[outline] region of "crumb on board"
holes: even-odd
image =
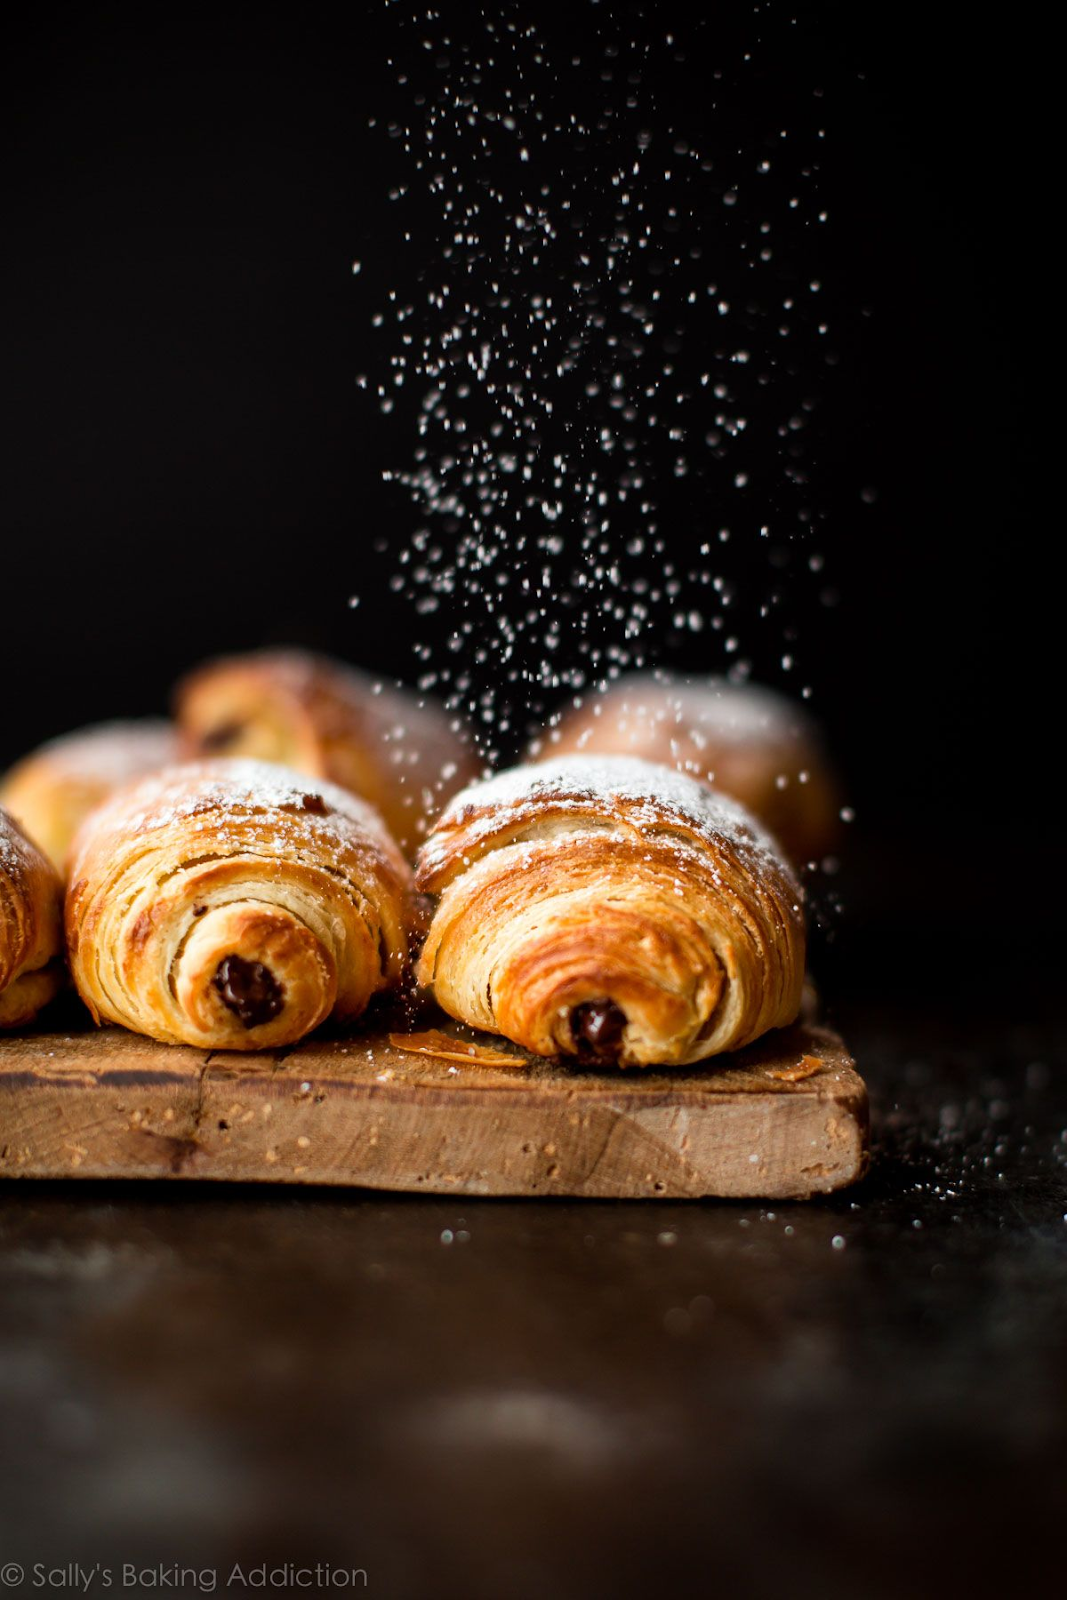
[[[463,1041],[436,1029],[408,1034],[389,1033],[389,1041],[392,1046],[401,1050],[474,1066],[503,1066],[524,1068],[528,1065],[522,1057],[477,1043]]]

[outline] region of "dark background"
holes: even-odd
[[[811,599],[797,645],[856,807],[835,944],[821,952],[828,1000],[872,1089],[873,1171],[857,1188],[808,1204],[530,1204],[314,1191],[9,1181],[0,1199],[0,1560],[317,1561],[365,1565],[369,1592],[403,1597],[679,1594],[973,1597],[1044,1592],[1061,1567],[1064,1492],[1065,1076],[1056,1068],[1058,785],[1056,521],[1042,482],[1055,321],[1048,39],[1025,6],[987,23],[976,9],[895,5],[797,7],[798,28],[762,27],[774,8],[714,7],[683,76],[658,86],[699,123],[710,64],[728,64],[718,93],[748,140],[787,110],[797,138],[828,127],[819,183],[833,221],[816,245],[838,363],[823,372],[809,458],[833,608]],[[36,12],[4,51],[3,451],[0,577],[0,760],[79,722],[163,707],[172,677],[205,652],[293,638],[410,677],[410,612],[386,587],[413,511],[378,475],[408,444],[353,385],[368,363],[367,311],[401,266],[390,145],[367,135],[367,115],[392,116],[396,90],[382,62],[397,34],[395,8],[269,12],[87,6]],[[762,42],[748,77],[737,64],[758,18]],[[575,4],[567,32],[595,27]]]

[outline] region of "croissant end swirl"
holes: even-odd
[[[62,889],[58,876],[50,862],[4,811],[0,810],[0,1028],[13,1028],[29,1022],[58,991],[65,980],[62,956]]]
[[[76,986],[96,1019],[115,1022],[160,1041],[248,1051],[292,1044],[328,1017],[357,1018],[375,992],[399,982],[405,967],[412,902],[410,870],[373,809],[346,791],[264,763],[237,760],[173,767],[114,796],[88,819],[74,843],[65,915],[69,953]]]
[[[501,1034],[533,1052],[628,1064],[688,1064],[743,1045],[794,1020],[800,1007],[805,947],[801,893],[776,844],[739,805],[670,769],[627,757],[570,757],[512,770],[465,790],[450,803],[420,853],[417,887],[440,896],[417,972],[448,1013],[473,1026]]]

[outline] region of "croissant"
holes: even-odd
[[[448,805],[419,854],[416,887],[439,897],[419,963],[417,976],[450,1015],[543,1055],[561,1054],[622,1065],[683,1065],[740,1047],[797,1017],[803,984],[805,941],[800,889],[774,841],[738,804],[674,770],[625,757],[571,757],[511,770],[465,790]]]
[[[0,1028],[12,1028],[28,1023],[61,988],[65,974],[62,952],[62,887],[54,867],[7,813],[0,809]]]
[[[87,820],[74,844],[66,906],[67,943],[75,985],[97,1021],[115,1022],[161,1041],[232,1050],[264,1049],[292,1044],[328,1017],[354,1020],[376,992],[399,982],[405,967],[412,906],[410,869],[373,809],[346,791],[264,763],[236,760],[174,767],[116,794]]]
[[[178,758],[174,728],[159,720],[104,723],[59,737],[26,756],[9,771],[0,787],[0,800],[62,873],[71,842],[84,817],[115,789]]]
[[[266,652],[224,659],[201,667],[177,687],[176,708],[186,756],[247,756],[279,763],[337,783],[373,803],[406,853],[411,854],[425,832],[426,821],[447,798],[477,773],[478,763],[444,708],[402,689],[387,686],[335,661],[300,652]]]
[[[712,678],[694,682],[674,682],[664,677],[632,675],[563,714],[556,727],[540,737],[530,752],[534,756],[578,753],[631,755],[668,765],[708,783],[742,803],[770,829],[796,864],[820,859],[834,848],[838,833],[839,809],[836,783],[814,722],[793,702],[769,689]]]

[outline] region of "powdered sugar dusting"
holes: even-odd
[[[23,837],[5,811],[0,810],[0,867],[5,873],[13,875],[25,849]]]
[[[63,735],[44,744],[27,759],[36,761],[45,757],[56,771],[77,778],[86,778],[115,786],[176,759],[177,745],[174,729],[165,721],[146,719],[107,722]]]
[[[662,828],[670,819],[741,849],[757,848],[778,860],[781,856],[771,835],[738,803],[674,769],[626,756],[591,756],[573,755],[511,769],[462,791],[446,809],[440,827],[460,825],[477,813],[511,807],[535,811],[547,798],[565,802],[569,808],[607,814],[622,805],[628,822],[640,829]],[[494,828],[500,819],[488,818]]]

